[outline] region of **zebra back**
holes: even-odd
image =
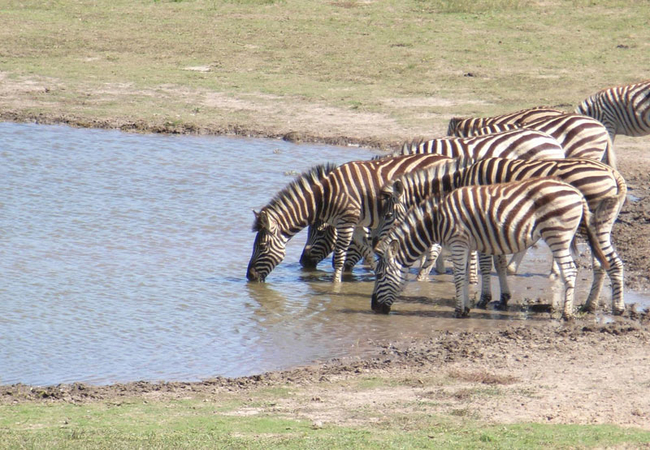
[[[584,214],[589,214],[588,207],[582,193],[574,187],[553,177],[546,177],[507,183],[459,187],[444,197],[431,196],[409,210],[403,221],[395,225],[376,246],[380,255],[393,240],[399,243],[395,256],[399,263],[407,267],[411,265],[435,242],[448,247],[460,239],[464,241],[470,250],[493,255],[518,253],[538,241],[540,229],[574,230],[564,240],[572,241],[579,222]]]
[[[650,134],[650,80],[628,85],[612,87],[602,90],[584,99],[574,112],[592,117],[600,121],[609,132],[612,142],[617,134],[632,136],[642,136]]]
[[[425,141],[420,140],[402,145],[401,154],[428,153],[439,154],[454,158],[462,157],[480,159],[490,157],[497,157],[531,159],[555,159],[564,158],[564,149],[554,138],[545,133],[540,131],[517,128],[497,133],[471,137],[445,137]]]
[[[544,117],[548,117],[565,114],[565,112],[557,109],[546,107],[535,107],[533,108],[525,109],[514,112],[496,116],[488,117],[475,117],[465,118],[455,117],[450,120],[447,134],[451,136],[466,137],[476,135],[476,130],[493,125],[501,125],[523,123]]]
[[[525,122],[518,122],[522,127],[544,132],[554,137],[564,148],[566,158],[582,158],[603,161],[613,167],[616,167],[616,160],[611,139],[607,130],[601,122],[591,117],[580,114],[564,114],[556,116],[540,118]]]
[[[378,195],[381,187],[394,178],[404,173],[423,169],[450,158],[439,154],[412,154],[408,155],[401,155],[366,161],[355,161],[343,164],[331,172],[323,182],[323,188],[324,196],[319,206],[318,219],[328,223],[334,223],[347,213],[351,207],[359,212],[359,222],[355,225],[373,228],[377,224]]]
[[[478,161],[462,170],[458,184],[463,186],[496,184],[545,177],[554,177],[573,186],[580,191],[587,201],[591,211],[597,211],[603,201],[613,199],[616,203],[618,212],[624,203],[627,191],[626,183],[618,171],[603,163],[596,161],[584,159],[568,159],[537,161],[527,160],[511,160],[500,158],[492,158]]]

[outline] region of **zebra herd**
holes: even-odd
[[[404,285],[409,268],[419,260],[423,261],[418,279],[425,279],[443,247],[450,251],[453,265],[457,318],[469,314],[469,285],[474,251],[477,252],[482,279],[481,295],[477,307],[485,307],[491,300],[489,275],[494,261],[501,289],[499,307],[506,308],[509,297],[506,255],[514,254],[511,265],[514,272],[525,251],[542,238],[553,254],[553,271],[564,283],[563,319],[573,318],[576,269],[574,258],[576,235],[585,235],[593,257],[593,281],[584,309],[595,311],[606,273],[611,282],[613,314],[622,314],[625,308],[623,296],[623,263],[611,243],[611,231],[624,203],[627,190],[625,181],[616,168],[613,144],[616,134],[639,136],[650,134],[650,81],[602,90],[583,101],[573,113],[538,107],[496,117],[451,119],[447,137],[406,143],[397,154],[337,165],[321,164],[300,175],[256,214],[253,229],[257,234],[247,272],[247,280],[263,282],[276,265],[284,259],[287,241],[307,226],[310,230],[301,259],[302,266],[313,267],[333,251],[334,282],[341,282],[343,273],[364,257],[376,274],[370,307],[376,312],[388,313]]]

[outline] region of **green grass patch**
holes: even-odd
[[[26,0],[4,2],[0,7],[3,23],[0,32],[1,69],[13,78],[35,80],[49,86],[49,91],[29,93],[40,111],[57,112],[63,102],[67,113],[97,117],[129,117],[162,122],[158,116],[173,113],[181,123],[222,124],[231,122],[222,109],[207,98],[214,91],[237,99],[250,94],[263,104],[280,104],[285,99],[313,102],[353,111],[379,112],[405,124],[422,125],[432,121],[426,113],[441,115],[489,114],[542,104],[572,106],[601,87],[647,79],[650,9],[645,1],[558,1],[540,2],[529,0],[416,0],[377,2],[355,1],[316,2],[304,0],[151,0],[102,2],[62,0],[49,2]],[[236,107],[238,124],[250,125],[260,113],[248,104]],[[104,101],[108,90],[118,97],[118,102]]]
[[[189,400],[186,401],[154,402],[131,401],[116,405],[94,403],[85,405],[53,404],[48,405],[26,404],[0,407],[0,448],[82,448],[86,449],[103,448],[285,448],[289,449],[320,448],[546,448],[595,448],[646,445],[650,443],[650,432],[634,429],[603,425],[551,425],[529,424],[497,425],[485,424],[473,418],[471,413],[461,411],[446,418],[421,414],[400,415],[387,412],[386,418],[381,422],[355,426],[341,426],[329,424],[314,426],[310,421],[291,418],[284,414],[265,410],[256,415],[239,414],[237,409],[222,408],[212,402]]]

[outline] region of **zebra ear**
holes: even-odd
[[[255,221],[256,225],[255,227],[258,231],[263,229],[271,231],[272,227],[272,220],[266,211],[257,212],[253,210],[255,217]]]
[[[397,252],[399,245],[398,241],[396,240],[392,240],[385,245],[384,246],[384,257],[391,260],[394,259],[395,255]]]

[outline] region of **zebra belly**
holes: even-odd
[[[533,228],[527,227],[515,236],[510,233],[504,233],[501,224],[484,222],[482,228],[472,228],[466,222],[460,225],[449,239],[442,243],[443,247],[452,247],[456,245],[462,245],[470,251],[477,251],[482,254],[495,256],[513,254],[521,252],[536,244],[541,239],[541,235]]]

